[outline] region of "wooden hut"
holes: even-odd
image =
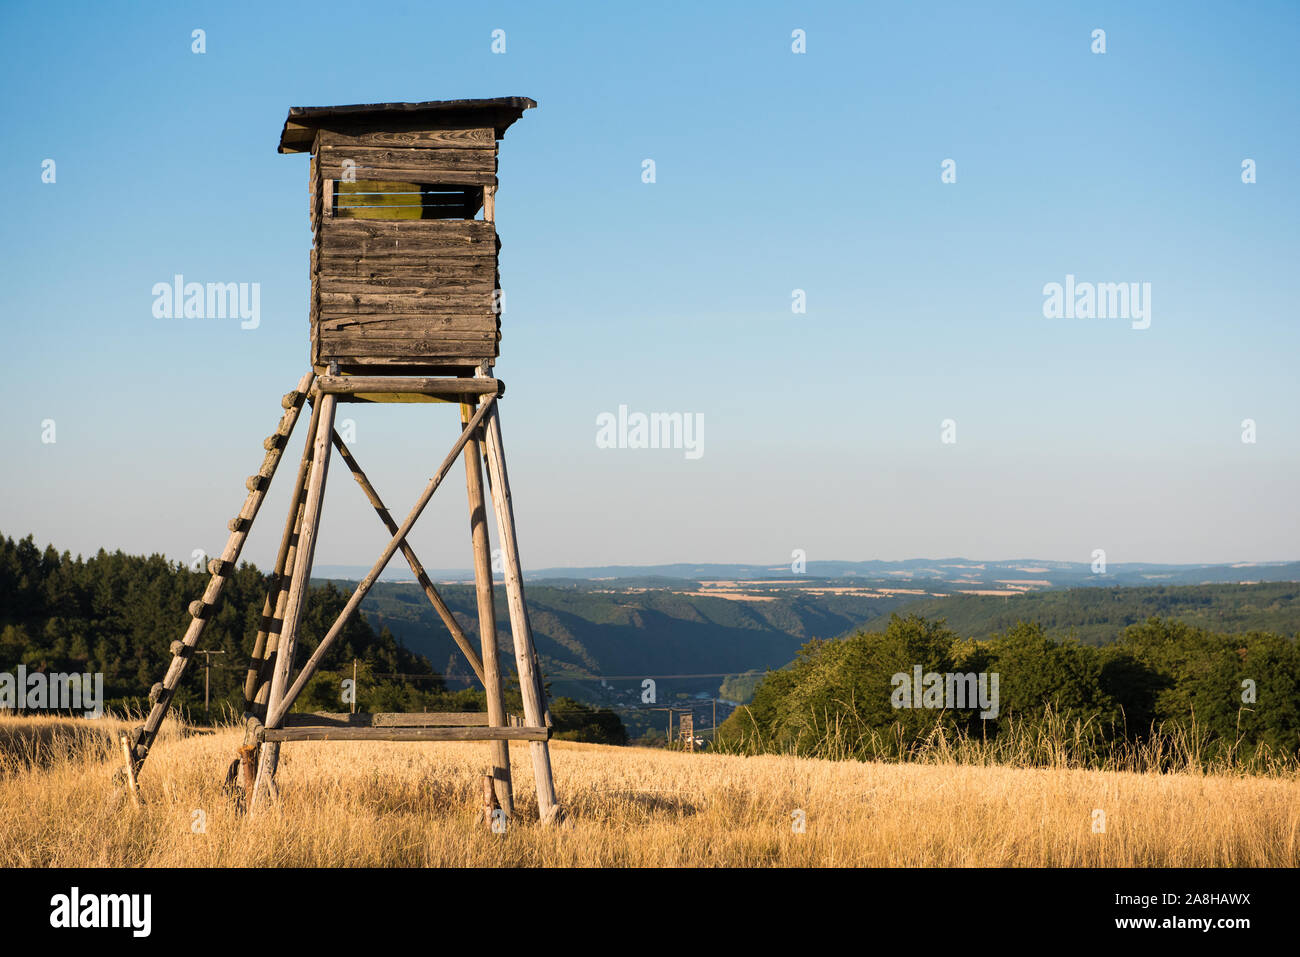
[[[310,342],[312,365],[319,374],[335,361],[341,373],[463,375],[498,356],[499,322],[498,238],[494,221],[498,140],[534,101],[523,97],[506,98],[291,108],[280,136],[281,153],[310,152],[310,213],[315,242],[311,255]]]

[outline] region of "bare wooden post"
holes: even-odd
[[[312,459],[301,527],[268,700],[268,727],[278,727],[278,711],[287,710],[284,695],[293,659],[319,527],[337,399],[334,395],[324,395],[319,398],[320,415],[314,440]],[[278,761],[278,743],[269,742],[261,751],[251,809],[256,809],[266,790],[264,786],[274,776]]]
[[[136,765],[133,756],[128,734],[124,731],[119,734],[120,743],[125,763],[125,769],[126,787],[133,805],[138,808],[140,804],[138,789],[138,784],[135,771]]]
[[[498,409],[493,408],[485,421],[485,441],[493,502],[503,556],[507,600],[526,722],[534,726],[544,726],[546,712],[540,675],[535,667],[536,655],[524,600],[522,568],[516,539],[512,504],[505,464]],[[547,741],[532,741],[529,745],[533,762],[541,822],[554,822],[558,811]]]
[[[210,657],[215,654],[225,654],[225,650],[208,650],[196,650],[196,653],[201,654],[205,656],[204,674],[204,701],[205,719],[210,719]]]
[[[483,676],[490,726],[505,726],[506,720],[496,628],[490,548],[481,463],[481,444],[476,434],[466,444],[464,452],[473,554]],[[513,798],[508,741],[493,742],[494,757],[492,775],[495,782],[496,797],[507,816],[513,816]],[[473,405],[461,403],[462,429],[472,418]]]
[[[490,830],[492,826],[494,812],[500,808],[494,786],[494,775],[489,774],[483,776],[482,791],[485,823]]]

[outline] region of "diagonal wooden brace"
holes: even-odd
[[[453,639],[464,654],[481,683],[485,681],[483,663],[449,608],[437,591],[409,543],[403,538],[399,547],[429,600],[443,621]],[[332,437],[334,445],[391,536],[398,534],[398,527],[367,477],[338,433],[334,431]]]

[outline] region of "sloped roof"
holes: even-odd
[[[393,123],[395,128],[406,130],[416,128],[437,129],[444,128],[452,121],[459,123],[469,120],[494,128],[496,137],[501,139],[507,130],[527,109],[536,107],[536,101],[526,97],[503,97],[499,98],[345,105],[316,107],[291,107],[282,130],[278,149],[279,153],[295,153],[310,150],[317,129],[324,128],[342,131],[359,127],[382,130],[386,123]]]

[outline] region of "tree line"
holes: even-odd
[[[840,640],[808,642],[789,666],[766,674],[749,705],[738,709],[719,729],[719,747],[747,752],[772,751],[868,758],[907,758],[926,751],[936,740],[993,742],[1014,730],[1028,740],[1048,741],[1066,727],[1096,762],[1104,762],[1119,749],[1129,753],[1175,734],[1206,759],[1230,759],[1240,765],[1296,760],[1300,743],[1300,653],[1296,638],[1257,630],[1233,635],[1156,617],[1126,628],[1115,641],[1101,647],[1050,636],[1040,623],[1022,621],[989,639],[965,639],[940,619],[894,615],[882,633],[861,632]],[[912,698],[900,707],[900,685],[912,685],[918,666],[922,675],[998,675],[996,717],[981,717],[979,706],[956,708],[940,695],[927,705]]]

